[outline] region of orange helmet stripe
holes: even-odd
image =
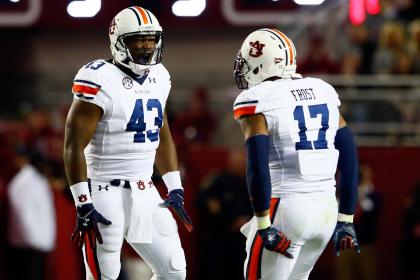
[[[142,20],[143,24],[149,24],[149,20],[146,12],[143,8],[137,6],[137,7],[134,8],[140,13]]]
[[[294,60],[294,48],[292,43],[288,37],[281,32],[275,29],[270,29],[279,35],[286,43],[290,52],[290,64],[293,64]]]

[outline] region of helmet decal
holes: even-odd
[[[277,64],[282,62],[284,60],[281,58],[274,58],[274,63]]]
[[[128,8],[128,9],[132,10],[135,14],[139,23],[139,25],[153,23],[148,11],[140,7],[136,6]]]
[[[115,17],[111,22],[110,26],[109,27],[109,34],[112,35],[115,33],[116,24]]]
[[[250,48],[249,55],[253,57],[258,57],[262,55],[263,53],[262,51],[265,45],[266,44],[261,44],[258,40],[254,42],[250,42],[251,50]]]
[[[285,49],[286,61],[286,65],[290,65],[294,64],[294,53],[296,52],[293,44],[288,37],[278,30],[274,29],[264,29],[264,30],[269,32],[276,36],[279,40],[282,45]],[[287,48],[286,46],[287,44]]]

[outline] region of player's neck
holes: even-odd
[[[136,73],[131,70],[130,68],[123,65],[114,60],[111,62],[123,72],[130,76],[134,77],[136,78],[141,77],[149,73],[149,70],[147,69],[144,70],[143,73],[139,74]]]

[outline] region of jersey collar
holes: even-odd
[[[124,73],[129,76],[142,86],[144,82],[148,76],[148,75],[150,72],[150,70],[145,70],[143,75],[138,75],[134,73],[129,69],[113,61],[111,63],[113,64],[120,70]]]

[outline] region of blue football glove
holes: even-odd
[[[290,248],[291,240],[287,239],[287,237],[281,232],[276,229],[271,225],[271,226],[267,228],[262,230],[258,230],[258,234],[262,239],[264,246],[266,249],[272,251],[277,252],[291,259],[293,259],[293,255],[286,251]]]
[[[357,253],[360,253],[361,250],[357,240],[357,238],[353,223],[343,222],[338,221],[333,234],[333,238],[334,252],[336,256],[340,256],[340,251],[347,249],[354,248]]]
[[[184,193],[182,189],[176,189],[169,192],[168,198],[164,200],[164,206],[165,206],[173,210],[174,212],[182,222],[190,233],[193,229],[192,221],[191,219],[187,213],[184,207]]]
[[[76,207],[77,211],[77,218],[76,227],[71,237],[72,242],[76,236],[79,236],[79,246],[82,247],[85,242],[85,236],[87,235],[90,237],[91,234],[100,244],[104,243],[102,237],[98,227],[98,223],[106,225],[110,225],[112,222],[106,219],[99,213],[95,209],[92,203],[89,203]]]

